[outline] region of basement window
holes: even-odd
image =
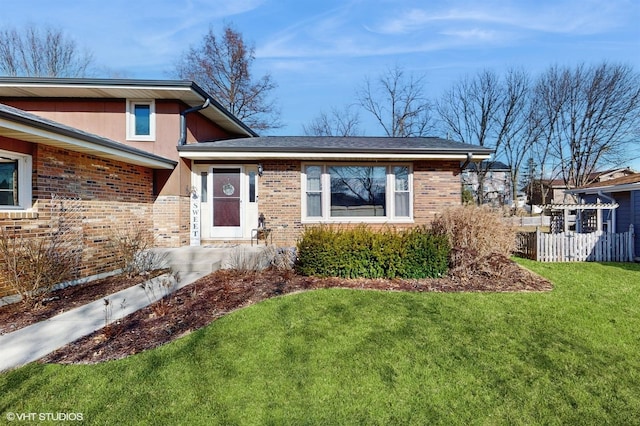
[[[127,119],[127,140],[148,141],[155,141],[155,100],[128,100],[126,113]]]

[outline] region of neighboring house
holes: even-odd
[[[585,208],[581,213],[578,222],[584,231],[598,230],[616,233],[628,231],[630,225],[634,225],[635,239],[635,256],[640,258],[640,172],[600,182],[570,191],[578,198],[578,205],[592,205],[596,208],[592,210]],[[612,208],[598,209],[598,205],[608,205]]]
[[[475,163],[469,163],[462,172],[462,182],[463,188],[469,190],[473,194],[475,199],[478,200],[478,193],[482,190],[484,197],[484,203],[489,204],[495,207],[512,206],[513,200],[513,192],[511,188],[510,167],[502,162],[496,161],[483,161],[479,164]],[[484,172],[484,178],[481,189],[480,187],[478,171]]]
[[[550,204],[573,203],[577,201],[571,190],[575,188],[566,185],[563,179],[542,180],[543,189],[546,195],[544,203],[539,190],[534,195],[534,204]],[[625,176],[636,173],[629,168],[618,168],[589,174],[588,181],[591,183],[603,182],[609,180]]]
[[[172,247],[187,245],[250,242],[262,217],[274,244],[292,247],[306,225],[322,223],[388,225],[398,228],[428,224],[443,208],[461,204],[461,163],[488,159],[493,150],[436,138],[318,137],[260,137],[193,82],[179,81],[76,79],[0,78],[0,228],[23,234],[33,233],[45,226],[52,194],[81,198],[83,207],[82,231],[84,244],[81,276],[93,276],[113,269],[113,258],[104,245],[115,228],[143,227],[155,233],[158,245]]]

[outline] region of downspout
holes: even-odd
[[[460,166],[461,186],[461,194],[464,194],[465,183],[464,172],[465,168],[468,166],[471,161],[473,157],[473,153],[469,152],[468,151],[466,161]]]
[[[612,224],[611,228],[610,233],[616,233],[616,209],[612,207],[611,212],[611,220]],[[597,191],[598,197],[599,196],[603,198],[608,199],[611,204],[615,204],[616,200],[610,196],[606,195],[601,191]]]
[[[180,113],[180,137],[178,142],[178,146],[182,146],[186,143],[187,135],[187,130],[186,115],[190,113],[198,111],[208,107],[210,104],[210,100],[208,97],[202,105],[193,107],[185,110]]]
[[[466,167],[467,167],[472,160],[473,158],[473,153],[469,152],[468,154],[467,152],[467,157],[466,161],[462,164],[460,168],[462,172]]]
[[[187,130],[186,115],[203,109],[210,105],[210,99],[207,97],[205,101],[202,105],[189,108],[180,112],[180,136],[178,142],[178,146],[182,146],[186,143],[187,135]],[[195,245],[199,246],[201,239],[199,233],[195,236],[192,230],[194,226],[194,220],[190,215],[189,219],[189,223],[190,245],[194,246]],[[182,173],[179,173],[180,187],[183,188],[182,181]],[[178,222],[182,224],[182,214],[180,210]],[[199,211],[196,212],[198,223],[199,228]],[[187,189],[189,193],[189,198],[191,198],[191,191]],[[187,185],[187,188],[192,188],[191,185]],[[193,209],[189,208],[190,212],[193,212]],[[180,188],[180,193],[183,191]],[[199,202],[198,204],[198,211],[199,209]]]

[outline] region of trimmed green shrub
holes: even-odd
[[[422,278],[443,276],[447,272],[450,250],[447,238],[435,235],[424,226],[398,232],[390,228],[374,231],[363,225],[348,229],[343,229],[325,225],[306,228],[297,246],[296,271],[302,275],[323,276],[332,276],[344,278]]]

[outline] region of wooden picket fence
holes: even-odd
[[[608,233],[600,231],[589,233],[576,233],[572,232],[551,234],[538,231],[530,233],[522,233],[518,234],[517,254],[530,259],[545,262],[559,262],[590,261],[603,262],[607,261],[620,262],[630,262],[634,260],[635,249],[634,244],[634,226],[630,225],[629,231],[622,233]]]

